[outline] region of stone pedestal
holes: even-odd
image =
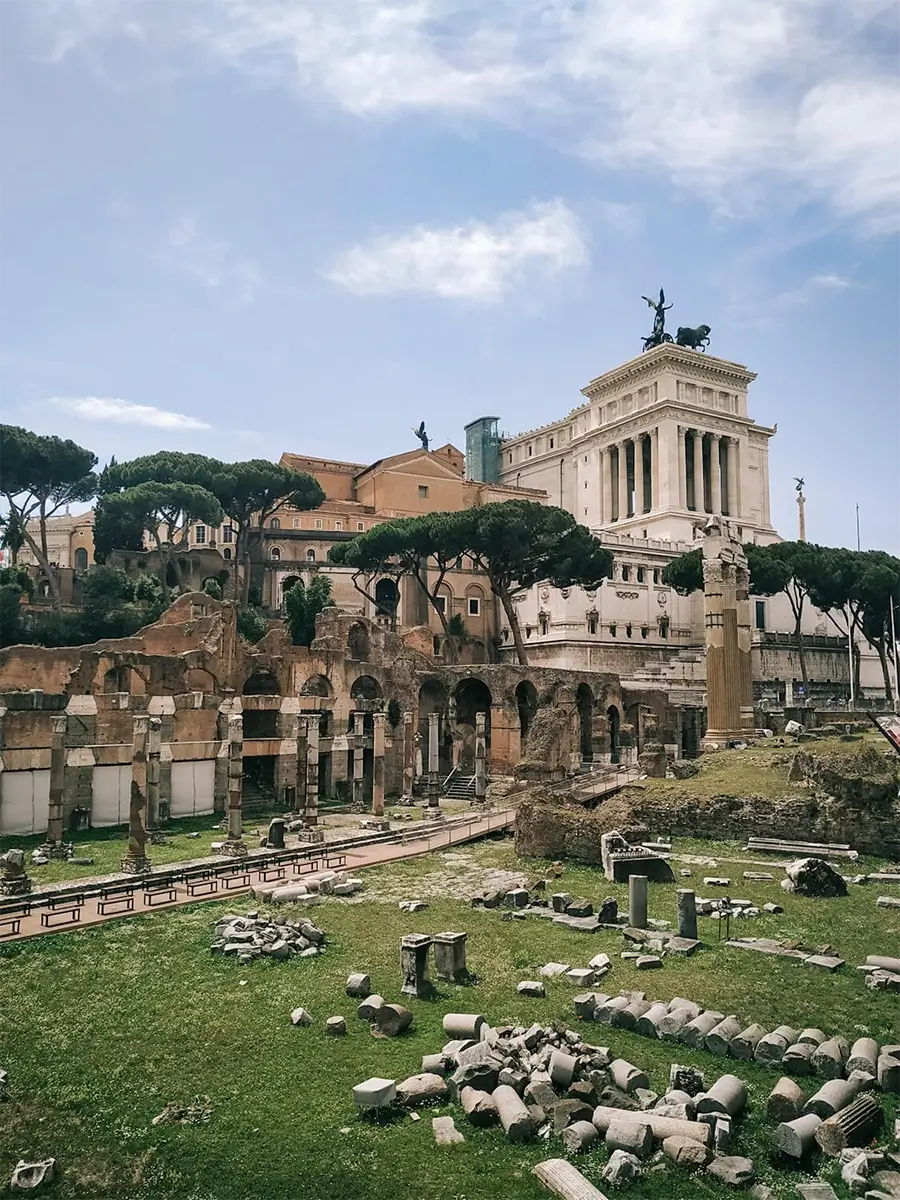
[[[151,870],[151,864],[146,855],[146,846],[150,838],[146,826],[147,804],[147,747],[149,728],[149,719],[145,714],[133,717],[133,746],[131,792],[129,815],[128,851],[121,863],[121,871],[128,874],[140,874]]]
[[[273,818],[269,823],[267,833],[267,848],[272,849],[284,849],[285,845],[285,827],[286,823],[284,818]]]
[[[324,827],[320,826],[303,828],[297,832],[298,841],[313,844],[320,844],[325,842],[325,837],[326,831]]]
[[[31,882],[25,870],[25,858],[23,850],[11,849],[0,857],[0,896],[9,897],[26,894],[31,891]]]
[[[466,963],[466,952],[467,932],[442,932],[433,935],[435,973],[438,979],[454,983],[466,983],[469,978]]]
[[[676,889],[677,922],[678,936],[687,938],[696,939],[698,935],[697,930],[697,917],[695,895],[694,891],[687,889]]]
[[[629,923],[633,928],[642,929],[647,929],[648,901],[648,880],[646,876],[631,874],[628,879],[629,887]]]
[[[401,993],[427,999],[434,991],[428,975],[428,959],[433,937],[429,935],[419,934],[412,934],[401,937],[400,948],[402,982]]]

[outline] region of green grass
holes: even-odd
[[[897,947],[900,913],[875,908],[875,889],[856,887],[845,900],[813,901],[784,894],[776,883],[734,885],[733,894],[783,902],[785,914],[739,925],[737,931],[836,944],[848,965],[836,975],[719,946],[714,922],[700,920],[707,948],[688,960],[669,959],[657,973],[642,973],[618,957],[623,939],[613,931],[587,936],[538,920],[502,921],[499,914],[440,897],[414,917],[377,898],[381,889],[434,893],[459,867],[459,857],[435,855],[367,872],[366,903],[328,902],[312,912],[329,936],[328,952],[318,959],[240,966],[209,954],[212,925],[221,913],[248,908],[239,900],[206,903],[7,946],[0,950],[0,1063],[10,1071],[10,1101],[0,1106],[0,1185],[18,1158],[56,1156],[61,1180],[43,1195],[102,1200],[383,1200],[408,1195],[434,1200],[535,1200],[546,1195],[529,1174],[534,1162],[563,1153],[559,1140],[510,1147],[499,1129],[472,1129],[452,1105],[381,1127],[359,1120],[353,1111],[351,1085],[373,1074],[401,1079],[418,1071],[421,1057],[444,1044],[440,1018],[449,1010],[480,1011],[494,1024],[573,1021],[571,984],[550,983],[546,1001],[519,998],[514,985],[551,959],[582,966],[600,949],[615,957],[605,990],[638,988],[659,999],[681,994],[771,1027],[780,1022],[820,1026],[828,1032],[900,1041],[898,998],[868,992],[854,967],[867,954]],[[467,929],[470,965],[479,981],[470,989],[442,985],[435,1001],[407,1001],[416,1014],[412,1032],[397,1040],[373,1040],[342,988],[350,971],[368,971],[378,992],[399,1000],[398,940],[403,933]],[[649,1071],[656,1090],[663,1091],[672,1060],[698,1065],[710,1079],[730,1068],[748,1080],[752,1107],[738,1128],[737,1151],[754,1157],[760,1177],[786,1200],[802,1175],[774,1163],[763,1102],[778,1073],[659,1043],[602,1025],[590,1025],[585,1034]],[[628,1193],[641,1200],[721,1200],[732,1191],[671,1169],[648,1177]],[[455,849],[487,867],[540,873],[547,864],[516,860],[508,839]],[[168,1100],[189,1102],[198,1095],[209,1095],[213,1114],[206,1125],[151,1125]],[[597,869],[567,867],[558,886],[596,900],[613,893],[624,903],[625,887],[608,884]],[[455,1116],[467,1143],[450,1149],[434,1147],[429,1117],[448,1112]],[[651,916],[673,917],[674,885],[652,887]],[[325,1039],[324,1019],[337,1012],[348,1017],[348,1038]],[[597,1183],[607,1154],[602,1150],[579,1160],[579,1167]],[[288,1013],[302,1003],[316,1018],[310,1029],[291,1028]],[[830,1161],[823,1172],[843,1200],[850,1196]],[[725,846],[694,843],[692,849],[716,856]],[[694,868],[693,884],[702,895],[702,868]],[[892,1128],[896,1097],[885,1101]]]

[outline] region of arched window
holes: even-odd
[[[269,523],[269,529],[280,529],[281,525],[280,519],[276,517],[272,517]]]
[[[306,561],[313,564],[316,560],[316,553],[314,549],[311,548],[306,550]]]
[[[277,547],[273,547],[270,552],[270,558],[274,561],[280,561],[281,557],[281,550]]]
[[[222,550],[223,558],[226,560],[232,560],[232,551],[230,547],[226,547]]]
[[[88,567],[88,553],[85,547],[77,547],[74,553],[74,568],[77,573],[82,573],[86,571]]]

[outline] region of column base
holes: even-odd
[[[150,872],[152,868],[151,861],[144,855],[138,856],[129,854],[121,860],[121,871],[126,874],[136,875]]]
[[[167,844],[167,837],[165,832],[160,829],[154,829],[149,831],[148,830],[149,842],[153,845],[163,845]]]
[[[70,856],[71,847],[67,844],[48,841],[38,848],[35,852],[51,860],[66,861]]]
[[[241,858],[247,856],[248,852],[248,848],[241,838],[236,839],[227,839],[222,845],[220,853],[224,856],[228,857]]]
[[[11,878],[6,878],[0,877],[0,896],[8,897],[22,895],[29,893],[32,889],[31,880],[25,873],[23,875]]]
[[[300,842],[316,844],[324,843],[325,839],[325,827],[308,827],[297,831],[297,837]]]
[[[740,741],[745,741],[750,734],[748,731],[738,729],[731,731],[708,730],[700,744],[700,750],[715,750],[728,748],[729,743]]]

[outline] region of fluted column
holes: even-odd
[[[694,508],[696,512],[701,513],[705,512],[705,494],[703,472],[703,433],[698,429],[694,429],[693,436]]]
[[[737,440],[729,437],[726,444],[726,482],[728,515],[732,518],[738,517],[737,488]]]
[[[678,425],[678,486],[679,490],[678,503],[679,507],[687,507],[686,458],[686,440],[685,435],[686,431],[684,427]]]
[[[620,522],[626,519],[628,515],[628,495],[627,448],[629,439],[625,439],[618,443],[618,509],[617,518]]]
[[[721,513],[722,509],[721,492],[720,443],[721,439],[719,434],[712,434],[710,438],[710,463],[711,473],[710,477],[711,509],[712,513]]]
[[[652,429],[650,437],[650,465],[651,469],[650,498],[650,511],[654,511],[659,507],[660,499],[659,433],[659,429],[657,425]]]
[[[612,469],[613,455],[612,446],[602,448],[600,455],[602,491],[602,521],[609,524],[613,519],[613,482]]]
[[[642,515],[644,511],[644,474],[643,455],[644,437],[641,433],[634,440],[634,486],[635,492],[634,511],[635,515]]]

